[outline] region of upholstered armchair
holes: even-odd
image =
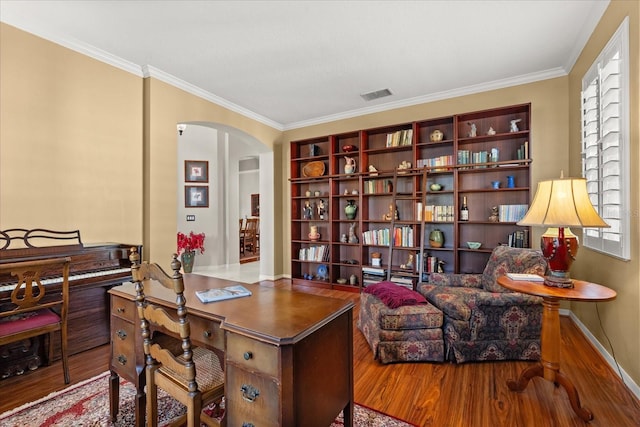
[[[428,283],[419,286],[418,290],[432,304],[444,313],[444,324],[445,358],[459,363],[471,361],[498,360],[537,360],[540,356],[540,339],[542,308],[542,300],[537,297],[509,291],[497,283],[497,278],[507,273],[528,273],[544,275],[547,264],[542,254],[535,250],[499,246],[494,249],[482,274],[454,274],[432,273]]]

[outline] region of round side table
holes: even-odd
[[[584,422],[594,419],[591,411],[581,406],[577,389],[569,379],[560,370],[560,351],[561,345],[559,309],[560,300],[592,302],[613,300],[616,296],[616,292],[604,286],[580,280],[573,280],[574,288],[558,288],[545,285],[541,282],[519,281],[512,280],[506,276],[500,276],[497,282],[502,286],[513,291],[543,297],[543,311],[541,337],[541,363],[528,368],[522,372],[517,380],[510,380],[507,384],[512,391],[523,391],[533,377],[541,377],[565,388],[573,410]]]

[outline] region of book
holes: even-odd
[[[206,303],[242,297],[249,296],[253,295],[250,291],[241,285],[235,285],[222,288],[216,288],[205,290],[195,292],[196,296],[200,299],[201,302]]]
[[[506,276],[513,280],[518,281],[544,282],[544,277],[535,274],[515,273],[507,273]]]

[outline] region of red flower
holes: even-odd
[[[204,245],[205,235],[204,233],[195,234],[192,230],[189,235],[187,235],[181,232],[177,232],[177,247],[179,253],[199,250],[201,254],[205,251]]]

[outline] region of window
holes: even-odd
[[[629,259],[630,255],[629,229],[630,225],[630,205],[628,188],[630,187],[629,158],[629,114],[628,17],[623,22],[582,80],[581,110],[582,114],[582,175],[587,181],[587,190],[593,205],[603,219],[609,224],[611,228],[584,228],[583,245],[592,249],[625,259]]]

